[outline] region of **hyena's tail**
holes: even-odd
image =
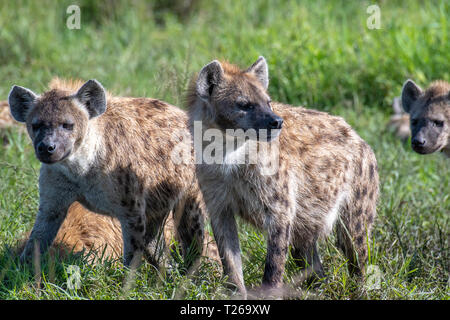
[[[364,274],[366,262],[368,258],[369,242],[373,223],[376,216],[376,208],[379,190],[378,181],[379,181],[376,158],[371,150],[360,161],[361,174],[355,176],[348,202],[344,206],[341,215],[336,225],[337,237],[337,246],[341,249],[348,260],[348,267],[350,274],[360,276]]]

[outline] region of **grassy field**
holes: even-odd
[[[191,75],[212,59],[219,58],[247,66],[263,54],[269,63],[270,82],[269,91],[273,100],[324,110],[344,117],[373,148],[380,164],[381,194],[370,250],[369,261],[382,280],[378,288],[372,288],[356,283],[348,274],[344,257],[334,245],[334,237],[320,243],[320,248],[329,282],[309,290],[298,283],[298,271],[289,259],[285,280],[292,298],[329,299],[449,299],[449,251],[450,179],[449,160],[438,154],[420,156],[396,138],[386,127],[391,111],[391,100],[400,94],[402,83],[409,77],[424,87],[433,79],[450,80],[450,28],[446,19],[450,16],[450,3],[446,1],[377,1],[381,11],[381,29],[370,29],[365,25],[369,15],[366,10],[373,1],[241,1],[149,1],[132,1],[133,7],[120,0],[98,1],[0,1],[0,100],[5,100],[12,85],[17,84],[41,93],[52,77],[96,78],[111,92],[122,95],[155,97],[183,107],[184,92]],[[169,274],[158,273],[145,262],[129,289],[125,290],[128,271],[110,261],[94,266],[86,264],[82,258],[72,258],[52,264],[44,255],[37,285],[34,268],[21,265],[7,251],[33,224],[39,202],[37,183],[39,165],[27,136],[15,128],[5,132],[12,143],[0,147],[0,299],[216,299],[228,297],[225,278],[216,274],[213,266],[204,262],[196,275],[185,276],[176,268]],[[265,254],[265,235],[241,223],[240,235],[246,286],[259,286],[262,278]],[[81,30],[71,30],[66,27],[67,7],[74,3],[81,7]],[[70,265],[80,266],[81,288],[71,290],[67,285]],[[182,2],[192,4],[183,8]]]

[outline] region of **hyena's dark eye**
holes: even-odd
[[[250,103],[246,103],[244,104],[238,104],[238,105],[241,110],[248,111],[252,110],[256,107],[252,104]]]
[[[444,122],[440,120],[433,120],[432,122],[434,126],[438,127],[442,127]]]
[[[416,119],[411,119],[411,124],[413,125],[417,125],[418,124],[418,120]]]
[[[63,128],[70,131],[73,130],[74,124],[70,123],[65,123],[61,126],[63,126]]]

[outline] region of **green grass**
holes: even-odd
[[[284,279],[294,297],[325,299],[449,299],[449,249],[450,179],[449,160],[438,154],[420,156],[396,139],[386,128],[393,97],[398,96],[405,78],[412,78],[425,87],[433,79],[450,80],[450,45],[447,18],[450,14],[449,1],[378,1],[381,11],[381,30],[368,30],[366,25],[368,1],[315,1],[298,3],[294,1],[193,1],[193,10],[180,10],[159,0],[153,5],[133,0],[133,7],[120,0],[102,2],[76,1],[81,7],[81,30],[67,30],[65,9],[74,1],[0,1],[0,100],[5,100],[12,84],[19,84],[41,93],[53,76],[98,79],[110,91],[122,95],[155,97],[183,107],[184,91],[191,75],[212,59],[221,58],[247,67],[261,54],[268,60],[270,71],[270,93],[273,100],[325,110],[344,117],[373,148],[380,164],[381,194],[370,251],[370,264],[380,269],[382,282],[379,289],[368,290],[349,277],[343,255],[335,248],[333,237],[319,244],[329,282],[314,290],[298,285],[299,273],[290,259]],[[19,264],[6,250],[32,226],[38,205],[37,183],[39,166],[26,135],[14,129],[6,132],[12,144],[0,147],[0,299],[215,299],[227,297],[226,278],[216,276],[214,266],[204,263],[196,275],[182,275],[176,266],[170,273],[160,273],[145,263],[136,275],[130,290],[124,292],[129,272],[111,261],[93,267],[80,257],[54,262],[47,256],[43,256],[37,284],[34,267]],[[260,285],[265,257],[265,235],[243,224],[240,231],[246,285],[250,287]],[[69,265],[80,266],[81,288],[71,291],[67,285]]]

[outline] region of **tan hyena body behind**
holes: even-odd
[[[228,159],[234,159],[243,149],[223,153],[224,164],[197,164],[197,173],[225,272],[244,296],[246,292],[243,279],[240,251],[235,215],[268,232],[267,254],[263,282],[263,286],[278,287],[282,282],[288,245],[292,246],[291,253],[301,267],[313,266],[309,270],[319,277],[324,275],[316,247],[316,241],[330,232],[335,221],[340,220],[337,226],[338,244],[349,260],[349,268],[352,273],[362,274],[367,257],[367,241],[376,213],[376,205],[378,194],[378,180],[377,163],[373,151],[342,118],[329,115],[322,112],[271,102],[267,94],[268,76],[266,61],[261,57],[253,66],[244,71],[232,65],[215,61],[205,66],[191,85],[188,97],[192,133],[197,120],[202,122],[203,130],[213,128],[221,130],[225,140],[231,138],[225,134],[226,129],[276,129],[280,127],[280,116],[284,121],[279,137],[271,136],[269,144],[279,143],[279,159],[278,170],[273,174],[263,174],[270,153],[258,154],[257,163],[229,164]],[[195,148],[196,153],[204,151],[208,143],[203,143],[202,148]],[[258,146],[267,145],[267,142],[260,142]]]
[[[123,243],[120,223],[116,218],[109,216],[97,214],[86,209],[79,202],[74,202],[69,208],[68,212],[50,248],[51,255],[55,256],[59,259],[63,260],[68,256],[72,254],[82,254],[87,256],[89,262],[94,263],[106,260],[116,260],[122,256],[122,251]],[[29,230],[24,237],[18,240],[17,244],[13,249],[14,253],[20,255],[23,251],[31,233]]]
[[[67,254],[77,253],[89,254],[89,261],[94,263],[108,259],[118,260],[123,254],[123,241],[120,224],[119,220],[111,216],[101,215],[97,214],[86,209],[80,203],[76,202],[69,207],[67,215],[60,228],[52,244],[52,250],[56,250],[58,258],[64,258]],[[217,248],[214,241],[207,230],[205,228],[203,244],[201,255],[210,261],[214,261],[220,264]],[[172,216],[170,213],[164,225],[164,240],[167,245],[173,243],[174,240],[181,242]],[[30,233],[29,231],[26,236],[18,241],[18,245],[14,248],[13,252],[20,254],[23,250]]]
[[[450,157],[450,83],[443,81],[433,81],[426,90],[423,90],[411,80],[407,80],[403,86],[402,95],[402,105],[404,109],[410,116],[411,142],[413,150],[421,154],[428,154],[441,151],[448,157]]]
[[[177,231],[186,249],[194,242],[196,251],[202,251],[197,245],[203,243],[203,220],[200,197],[197,189],[193,161],[188,160],[178,165],[169,157],[174,145],[185,144],[187,149],[191,147],[186,114],[178,108],[154,99],[113,97],[106,94],[102,86],[93,79],[82,85],[78,83],[55,83],[52,89],[39,96],[27,89],[15,86],[11,91],[9,98],[11,112],[15,119],[26,123],[37,157],[42,163],[39,180],[40,202],[38,214],[32,232],[22,255],[23,260],[33,252],[33,243],[38,242],[43,252],[52,242],[65,218],[69,207],[76,201],[91,211],[102,214],[111,215],[119,220],[122,229],[124,262],[128,266],[134,258],[138,260],[143,252],[150,262],[157,264],[154,257],[159,248],[158,234],[165,219],[172,209],[177,226],[184,226]]]

